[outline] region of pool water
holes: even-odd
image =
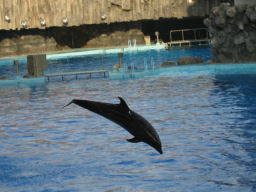
[[[60,58],[51,57],[50,59],[47,59],[48,68],[44,72],[45,74],[54,73],[66,72],[79,71],[88,70],[86,71],[99,70],[112,70],[114,64],[118,64],[119,62],[118,54],[89,55],[79,56],[73,57],[71,52],[69,57],[67,56]],[[125,65],[129,66],[133,64],[136,68],[144,68],[144,63],[145,61],[149,67],[153,61],[155,67],[160,66],[163,62],[168,61],[177,61],[179,57],[184,56],[195,56],[203,58],[205,61],[212,58],[212,55],[208,46],[204,47],[197,47],[178,49],[173,50],[169,51],[165,50],[157,50],[141,51],[137,52],[131,51],[125,52],[123,55],[122,61]],[[16,67],[13,63],[14,60],[19,60],[19,73],[22,77],[27,74],[26,58],[12,58],[10,59],[0,59],[0,72],[1,76],[4,75],[9,77],[9,79],[16,79]]]
[[[136,79],[111,81],[111,80],[98,79],[62,82],[53,82],[41,85],[6,87],[0,87],[0,191],[40,191],[44,192],[67,191],[164,191],[256,191],[256,77],[255,73],[241,74],[232,73],[224,74],[204,71],[198,72],[190,70],[189,72],[164,72],[154,76]],[[163,147],[163,156],[144,143],[130,143],[126,141],[131,135],[122,128],[110,121],[89,111],[74,105],[63,108],[72,98],[84,99],[114,103],[119,103],[117,96],[122,96],[131,108],[149,120],[160,135]]]

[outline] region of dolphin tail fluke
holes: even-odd
[[[161,154],[163,154],[163,153],[161,146],[159,149],[156,150]]]

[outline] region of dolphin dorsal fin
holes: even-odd
[[[125,102],[123,98],[119,97],[118,97],[120,101],[120,104],[119,105],[123,108],[129,112],[130,110],[126,102]]]

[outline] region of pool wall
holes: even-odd
[[[111,54],[125,52],[132,52],[141,51],[154,50],[158,50],[165,49],[165,45],[161,44],[154,44],[156,45],[143,46],[139,46],[123,47],[107,49],[102,49],[86,50],[82,50],[82,49],[77,51],[60,53],[47,54],[47,59],[53,59],[64,58],[80,56],[95,55],[99,55],[103,54],[103,55],[107,54]]]

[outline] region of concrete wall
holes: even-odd
[[[208,15],[212,7],[217,5],[220,0],[0,0],[0,29],[11,30],[9,29],[19,30],[23,27],[21,23],[25,21],[27,25],[26,28],[42,28],[56,26],[63,26],[63,18],[68,18],[68,26],[77,26],[85,24],[98,24],[103,23],[124,22],[150,19],[169,18],[179,18],[195,16],[203,16]],[[41,26],[41,21],[45,20],[47,26]]]

